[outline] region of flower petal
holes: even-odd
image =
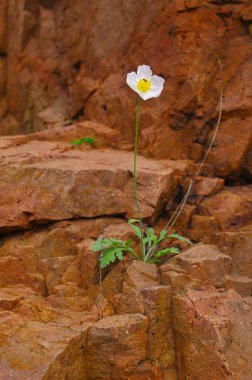
[[[152,90],[147,91],[149,92],[138,94],[140,95],[142,99],[147,100],[154,97],[158,97],[160,95],[156,95],[156,92]]]
[[[150,92],[149,91],[145,93],[142,92],[138,90],[136,90],[136,91],[140,97],[144,100],[148,99],[148,95],[146,95]]]
[[[130,87],[135,91],[137,90],[137,74],[135,72],[131,72],[127,74],[126,82],[129,86]]]
[[[149,66],[145,65],[140,65],[142,66],[138,66],[137,74],[137,78],[138,80],[141,79],[151,79],[152,73],[152,71]]]
[[[161,92],[162,91],[164,84],[165,81],[164,78],[161,77],[156,75],[153,75],[151,78],[151,86],[152,84],[151,88],[156,89],[161,88]]]

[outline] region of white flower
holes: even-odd
[[[137,68],[137,73],[133,72],[128,73],[127,76],[126,82],[134,91],[138,93],[141,98],[145,100],[149,99],[153,97],[158,97],[161,93],[163,89],[165,79],[156,75],[152,75],[152,71],[148,65],[142,65]]]

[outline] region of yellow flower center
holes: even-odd
[[[137,89],[142,92],[144,93],[150,90],[151,86],[151,84],[150,80],[146,79],[140,79],[137,83]]]

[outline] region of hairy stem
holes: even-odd
[[[141,253],[143,261],[145,258],[144,246],[143,237],[143,232],[142,228],[143,226],[142,222],[140,209],[137,194],[137,154],[138,140],[139,124],[140,108],[141,100],[138,96],[136,115],[135,139],[134,146],[134,167],[133,174],[134,198],[139,220],[140,229],[140,233]]]

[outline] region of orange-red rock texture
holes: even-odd
[[[157,74],[163,75],[166,80],[165,90],[159,100],[145,102],[141,122],[142,135],[141,148],[145,154],[158,158],[191,158],[199,160],[208,143],[218,115],[218,104],[221,87],[221,77],[217,59],[222,61],[224,94],[223,117],[218,138],[209,158],[212,164],[218,163],[217,172],[220,176],[238,177],[251,174],[252,106],[251,76],[252,64],[252,29],[251,2],[247,0],[236,1],[162,0],[151,1],[83,0],[68,1],[64,0],[2,0],[0,7],[0,106],[1,134],[26,133],[69,123],[73,120],[82,119],[103,123],[120,132],[121,145],[131,144],[134,125],[134,106],[137,98],[125,84],[125,75],[141,64],[149,64]]]
[[[252,180],[252,1],[148,0],[1,0],[0,7],[0,380],[252,380],[252,333]],[[211,141],[218,117],[220,93],[223,79],[223,102],[221,123],[214,146],[193,185],[187,201],[172,230],[184,234],[195,243],[192,247],[174,240],[170,243],[181,248],[181,253],[157,265],[141,263],[129,256],[100,272],[99,255],[91,251],[92,242],[99,237],[113,237],[137,241],[126,220],[137,215],[133,200],[132,154],[136,96],[125,84],[125,76],[140,64],[147,64],[166,79],[165,89],[160,97],[142,103],[138,173],[138,195],[144,222],[160,230],[171,216],[187,190]],[[84,136],[95,136],[96,144],[73,146],[70,141]],[[218,57],[222,63],[223,78],[218,64]]]

